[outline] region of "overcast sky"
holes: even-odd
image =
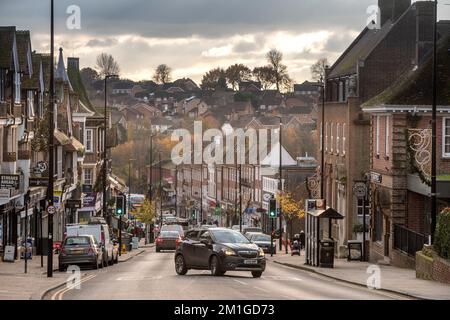
[[[190,77],[196,81],[200,80],[203,73],[216,66],[225,67],[234,63],[243,63],[251,67],[266,64],[264,54],[272,47],[282,51],[291,76],[297,83],[310,78],[310,65],[319,58],[327,57],[331,64],[365,26],[368,16],[366,10],[370,5],[377,4],[375,0],[94,0],[55,0],[55,45],[64,49],[65,56],[79,56],[81,65],[94,67],[96,56],[102,52],[110,53],[117,59],[121,68],[121,76],[137,80],[151,78],[154,69],[158,64],[165,63],[173,69],[173,78]],[[0,25],[15,25],[19,29],[31,30],[33,50],[40,52],[49,51],[49,0],[0,0]],[[66,11],[71,4],[81,8],[81,30],[69,30],[66,26],[66,21],[69,16]],[[450,6],[439,5],[440,19],[450,19]]]

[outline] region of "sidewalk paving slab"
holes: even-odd
[[[385,265],[374,264],[366,262],[348,261],[345,259],[334,259],[334,268],[322,268],[305,265],[305,261],[304,250],[301,257],[283,253],[278,253],[272,257],[266,255],[267,259],[276,263],[318,274],[337,280],[346,282],[361,286],[367,287],[367,280],[373,274],[368,272],[369,266],[375,265],[379,267],[381,277],[380,290],[396,293],[419,299],[440,300],[450,300],[450,285],[428,280],[417,279],[415,275],[415,270]]]

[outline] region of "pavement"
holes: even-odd
[[[54,254],[53,261],[53,277],[47,278],[47,256],[43,257],[43,267],[41,267],[41,256],[35,256],[30,260],[27,261],[27,274],[24,273],[24,267],[25,263],[23,259],[17,260],[14,262],[2,262],[0,259],[0,300],[39,300],[49,291],[65,285],[68,278],[68,274],[58,272],[58,256]],[[121,255],[119,258],[120,263],[128,261],[148,250],[155,245],[146,245],[142,244],[139,248]],[[81,277],[87,277],[95,270],[82,270]],[[102,269],[104,270],[115,268],[115,266]]]
[[[406,297],[391,293],[374,290],[337,281],[312,273],[288,267],[269,261],[261,278],[253,278],[250,272],[228,272],[223,276],[217,277],[211,276],[209,270],[189,270],[187,274],[183,276],[177,275],[175,271],[173,250],[156,253],[154,248],[146,248],[144,252],[135,256],[129,263],[121,263],[111,268],[96,270],[83,279],[79,289],[73,289],[64,287],[48,292],[43,298],[50,300],[129,300],[133,299],[142,300],[183,300],[187,299],[195,301],[210,300],[223,300],[227,301],[244,300],[256,301],[279,300],[328,300],[332,299],[347,300],[376,300],[407,299]]]
[[[367,262],[351,261],[350,262],[345,259],[334,259],[334,268],[322,268],[305,265],[305,260],[304,251],[302,251],[302,256],[293,256],[286,254],[284,246],[282,252],[277,251],[275,256],[266,255],[268,260],[278,264],[287,266],[310,272],[330,278],[363,287],[367,287],[368,279],[374,280],[372,272],[379,269],[380,273],[379,282],[377,287],[381,291],[396,293],[418,299],[437,300],[450,300],[450,285],[428,280],[416,279],[415,270],[385,265],[372,264]]]

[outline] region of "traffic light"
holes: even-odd
[[[116,197],[116,213],[119,217],[120,216],[124,215],[125,205],[125,199],[123,195],[121,195]]]
[[[276,203],[276,199],[271,198],[269,202],[269,218],[271,218],[273,219],[277,217]]]

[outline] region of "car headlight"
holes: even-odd
[[[222,252],[227,256],[232,256],[236,255],[236,252],[233,250],[229,248],[225,248],[221,250],[223,251]]]
[[[260,257],[264,257],[265,255],[265,254],[262,248],[259,248],[259,255]]]

